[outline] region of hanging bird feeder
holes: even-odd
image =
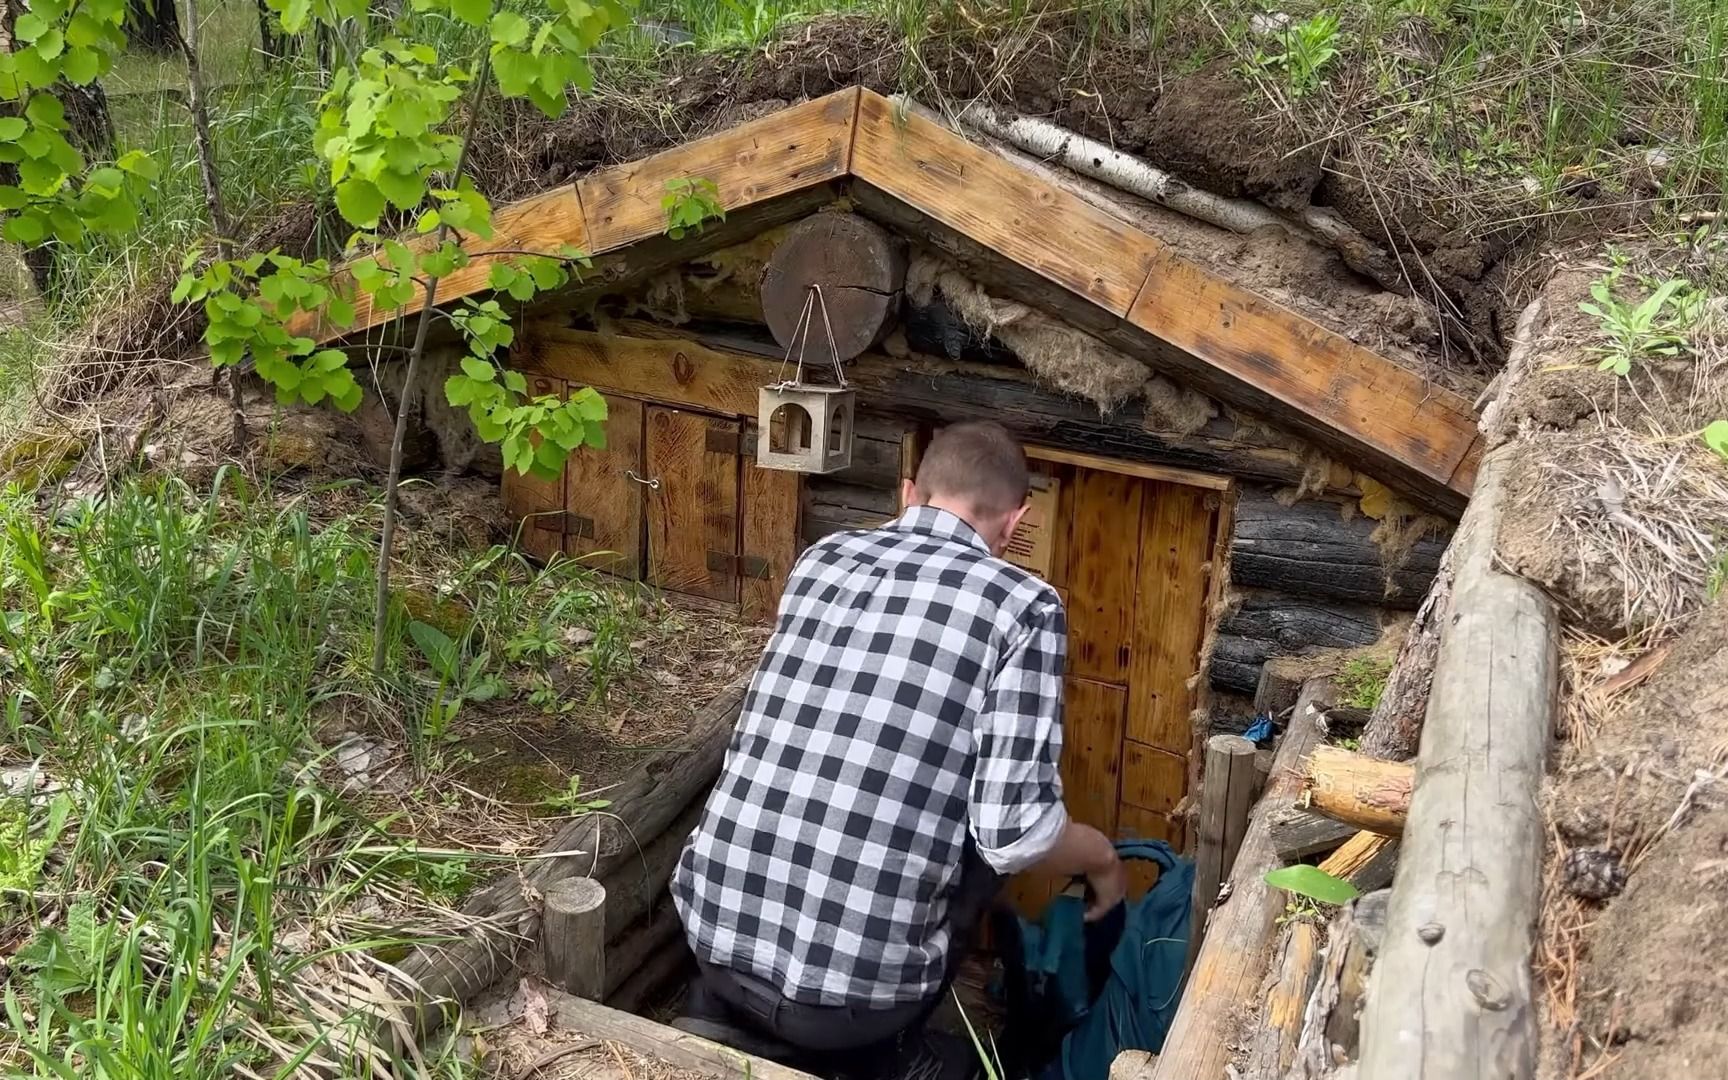
[[[855,391],[847,387],[821,285],[809,285],[805,302],[782,364],[780,382],[759,389],[757,464],[764,468],[815,474],[833,473],[851,465],[855,414]],[[804,360],[812,325],[818,313],[823,323],[829,355],[833,363],[836,385],[820,385],[804,382]],[[796,365],[789,380],[784,377],[796,354]]]

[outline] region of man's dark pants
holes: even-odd
[[[952,940],[941,988],[923,1000],[886,1007],[809,1005],[785,998],[775,986],[749,975],[701,963],[699,980],[691,993],[699,999],[688,1007],[693,1015],[712,1010],[715,1002],[723,1003],[728,1020],[818,1059],[834,1054],[847,1076],[889,1076],[911,1038],[922,1033],[923,1025],[949,991],[1004,880],[985,863],[968,840],[960,882],[948,910]]]

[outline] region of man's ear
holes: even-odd
[[[1009,538],[1013,536],[1019,525],[1030,509],[1030,502],[1023,504],[1009,515],[1005,528],[1005,536]]]
[[[900,503],[902,510],[918,505],[922,502],[918,495],[914,482],[910,479],[903,479],[901,484]]]

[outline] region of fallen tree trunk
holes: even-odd
[[[605,930],[607,941],[612,940],[646,917],[659,899],[665,894],[672,872],[689,836],[699,821],[705,800],[698,798],[693,800],[676,821],[647,843],[638,856],[625,859],[601,879],[607,891]]]
[[[1276,755],[1270,777],[1236,857],[1228,897],[1211,912],[1206,933],[1167,1038],[1150,1075],[1155,1080],[1220,1080],[1233,1057],[1240,1017],[1262,982],[1278,918],[1284,907],[1283,893],[1264,883],[1263,875],[1278,864],[1268,837],[1272,810],[1290,805],[1301,788],[1301,761],[1318,740],[1318,710],[1331,703],[1336,690],[1328,680],[1312,680],[1306,685]]]
[[[659,753],[631,777],[605,792],[615,808],[613,814],[592,814],[567,823],[543,848],[543,854],[558,856],[534,861],[478,890],[463,906],[463,912],[476,918],[476,924],[458,942],[420,947],[401,964],[405,996],[417,1031],[436,1029],[454,1008],[495,981],[513,963],[522,947],[537,936],[539,928],[539,893],[553,881],[579,874],[602,879],[636,856],[707,792],[717,774],[749,680],[744,676],[719,694],[693,718],[689,732],[676,748]]]
[[[1558,672],[1556,612],[1549,598],[1534,584],[1496,568],[1495,541],[1507,489],[1508,447],[1486,454],[1455,544],[1452,616],[1444,622],[1417,764],[1419,778],[1409,811],[1387,921],[1387,934],[1363,1017],[1362,1078],[1420,1075],[1425,1080],[1458,1080],[1490,1076],[1514,1080],[1535,1075],[1537,1042],[1531,971],[1543,849],[1539,794],[1546,744],[1554,716]]]
[[[1382,761],[1332,746],[1318,746],[1306,761],[1303,790],[1308,809],[1344,824],[1390,836],[1397,836],[1403,830],[1411,801],[1414,769],[1406,763]]]

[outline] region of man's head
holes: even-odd
[[[937,432],[924,453],[915,478],[902,484],[905,506],[926,505],[950,511],[969,523],[999,557],[1005,550],[1026,510],[1030,479],[1023,449],[1001,425],[984,420],[954,424]]]

